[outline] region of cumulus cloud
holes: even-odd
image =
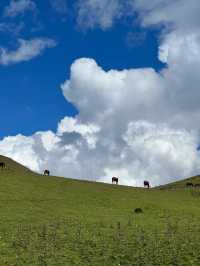
[[[1,153],[10,157],[22,164],[26,165],[30,167],[36,171],[39,171],[39,163],[37,155],[32,148],[34,143],[34,139],[32,138],[21,135],[16,135],[18,136],[4,138],[0,143],[0,147]],[[30,164],[31,161],[31,166]]]
[[[33,170],[41,173],[46,168],[51,169],[51,173],[54,174],[80,178],[88,178],[91,167],[90,162],[84,155],[84,151],[88,151],[88,153],[92,154],[91,150],[96,148],[94,147],[98,137],[94,135],[99,131],[98,127],[92,124],[83,125],[75,118],[70,118],[66,117],[59,124],[57,132],[55,133],[51,131],[43,132],[37,132],[32,136],[28,137],[20,135],[4,138],[0,143],[0,153],[12,158]]]
[[[14,64],[25,61],[28,61],[36,57],[42,53],[46,48],[51,48],[56,46],[56,42],[54,40],[46,38],[36,38],[34,39],[28,40],[18,39],[18,44],[19,44],[17,49],[13,51],[11,49],[11,51],[3,47],[0,47],[0,64],[3,65],[9,65]]]
[[[198,12],[200,5],[198,1],[192,0],[192,4],[186,1],[142,0],[129,0],[129,14],[137,12],[142,27],[162,26],[163,30],[160,36],[160,43],[158,49],[158,58],[167,65],[162,71],[158,72],[151,68],[139,69],[112,70],[106,71],[93,59],[85,58],[76,60],[71,67],[70,77],[62,85],[62,90],[66,99],[75,105],[80,113],[74,118],[65,117],[59,124],[56,132],[38,132],[29,137],[19,135],[14,137],[3,138],[0,142],[0,153],[14,158],[41,173],[44,168],[49,168],[54,174],[78,178],[110,182],[113,175],[120,176],[120,184],[131,185],[141,185],[144,179],[150,180],[151,184],[158,185],[200,173],[200,155],[198,149],[200,142],[200,130],[199,126],[200,108],[199,104],[200,92],[198,85],[200,81],[200,43],[199,20]],[[118,17],[125,15],[123,1],[109,1],[85,0],[83,5],[79,4],[79,23],[86,23],[88,28],[99,27],[106,29],[111,27]]]
[[[92,149],[95,148],[97,138],[94,134],[100,131],[100,129],[97,125],[93,124],[88,124],[90,125],[79,123],[76,119],[67,117],[65,117],[58,125],[58,130],[57,134],[60,136],[67,134],[67,137],[69,137],[71,132],[71,136],[75,133],[76,138],[78,136],[82,137],[87,141],[88,147]]]
[[[184,97],[184,93],[187,93],[187,84],[185,83],[184,76],[188,70],[187,68],[188,62],[182,63],[182,68],[186,70],[178,75],[178,69],[174,68],[175,74],[171,69],[174,60],[178,65],[179,54],[168,51],[174,59],[167,69],[160,73],[155,72],[153,69],[136,69],[119,71],[113,70],[106,72],[96,64],[95,60],[89,59],[81,59],[76,61],[71,68],[71,78],[62,87],[65,97],[77,106],[80,111],[79,118],[83,121],[97,122],[101,130],[98,138],[100,143],[97,143],[98,155],[101,159],[105,156],[106,160],[102,165],[102,175],[106,175],[99,180],[110,181],[110,174],[114,175],[122,173],[123,177],[121,182],[125,184],[139,184],[145,178],[150,179],[153,184],[159,184],[180,177],[186,176],[198,172],[199,155],[197,151],[198,143],[197,125],[200,113],[199,107],[193,105],[198,93],[198,83],[194,83],[192,92],[193,102],[186,107],[186,99],[190,93]],[[173,79],[176,74],[176,81],[180,84],[172,83]],[[132,135],[133,144],[130,145],[130,135]],[[191,55],[193,63],[197,60]],[[186,46],[188,54],[191,50]],[[192,154],[189,160],[187,154]],[[130,128],[137,128],[131,131]],[[97,173],[101,172],[98,168]],[[146,133],[148,137],[144,137]],[[183,106],[188,108],[183,109]]]
[[[34,1],[30,0],[11,0],[8,6],[5,7],[4,14],[5,17],[15,17],[19,15],[23,14],[28,11],[35,11],[36,9],[36,5]]]
[[[80,115],[84,121],[90,120],[94,122],[98,120],[104,123],[107,118],[108,125],[113,121],[108,119],[113,116],[118,117],[120,124],[125,124],[134,116],[138,119],[143,118],[148,119],[150,109],[154,114],[154,119],[156,119],[159,115],[155,109],[151,106],[160,105],[159,101],[163,94],[165,94],[163,80],[162,76],[157,74],[154,69],[135,69],[119,71],[115,70],[105,71],[92,59],[82,58],[82,59],[75,61],[71,68],[71,78],[63,84],[62,88],[65,96],[68,100],[75,104],[80,112]],[[95,106],[92,105],[95,98]],[[142,113],[140,107],[143,107]]]
[[[141,186],[143,180],[150,180],[151,184],[157,185],[169,182],[194,174],[197,169],[199,169],[199,158],[196,146],[198,142],[196,135],[183,130],[176,130],[169,128],[162,124],[159,126],[145,121],[129,122],[128,129],[124,135],[125,144],[122,149],[117,163],[105,169],[106,176],[100,180],[107,182],[110,182],[110,177],[118,173],[122,178],[121,182],[126,185]],[[188,158],[188,153],[191,156]]]
[[[193,174],[200,169],[199,164],[199,155],[197,151],[198,141],[197,135],[193,132],[187,131],[183,129],[173,129],[164,124],[157,125],[144,121],[138,121],[129,123],[127,132],[125,133],[124,138],[127,144],[122,154],[122,157],[125,161],[127,165],[125,169],[129,169],[132,160],[133,161],[130,173],[133,173],[134,177],[134,181],[140,182],[141,180],[148,179],[154,184],[160,184],[164,182],[169,182],[174,179],[179,179]]]

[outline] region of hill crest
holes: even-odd
[[[0,163],[5,163],[5,169],[6,169],[13,172],[13,171],[20,172],[26,172],[26,173],[28,172],[33,173],[33,171],[32,171],[27,167],[26,167],[23,165],[8,157],[1,155],[0,156]]]
[[[6,156],[0,155],[0,164],[1,162],[5,163],[6,167],[5,170],[7,170],[11,173],[12,172],[13,174],[24,173],[28,174],[29,173],[36,174],[27,167]],[[183,179],[173,182],[158,186],[154,188],[163,189],[170,189],[181,188],[185,188],[187,183],[189,182],[195,185],[195,184],[199,184],[200,186],[200,175],[197,175],[195,176]],[[70,179],[73,180],[75,180],[80,182],[85,180]],[[63,179],[61,176],[60,179]]]

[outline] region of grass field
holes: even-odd
[[[0,156],[0,161],[6,162],[7,168],[0,171],[0,265],[27,265],[77,265],[90,266],[135,265],[200,265],[200,188],[186,188],[184,181],[153,189],[134,188],[53,177],[47,177],[38,175],[7,158]],[[200,177],[194,177],[191,182],[200,183]],[[141,208],[142,213],[135,213],[135,208]]]

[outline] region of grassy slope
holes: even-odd
[[[171,218],[173,222],[181,220],[181,228],[191,223],[191,219],[194,224],[200,217],[200,209],[199,192],[188,189],[176,189],[176,184],[179,188],[180,183],[175,184],[175,189],[171,190],[155,189],[148,190],[144,189],[119,186],[80,181],[55,177],[47,177],[36,174],[23,167],[11,160],[4,157],[0,156],[0,161],[6,162],[7,168],[0,171],[0,212],[1,216],[0,223],[0,230],[13,231],[20,225],[34,224],[35,225],[45,224],[66,219],[74,221],[74,224],[83,224],[86,226],[95,225],[101,227],[114,226],[118,224],[126,225],[132,222],[148,231],[161,230],[166,226],[166,219]],[[145,212],[141,215],[134,215],[134,209],[140,207]],[[89,262],[85,264],[80,262],[76,264],[71,262],[69,265],[89,265]],[[56,265],[49,262],[48,265]],[[107,265],[118,265],[111,263]],[[20,265],[27,265],[20,262]],[[126,265],[136,265],[134,264],[123,264]],[[92,265],[102,265],[93,263]],[[110,232],[110,228],[106,234]]]
[[[171,183],[167,184],[163,186],[158,187],[164,189],[171,189],[186,188],[186,184],[187,182],[192,183],[194,184],[192,185],[199,184],[200,184],[200,175],[196,175],[198,176],[195,176],[185,179]]]
[[[35,174],[9,159],[4,159],[8,168],[4,170],[0,170],[0,205],[1,217],[8,222],[42,222],[49,219],[53,219],[57,217],[64,217],[75,216],[89,220],[104,219],[123,218],[132,213],[135,208],[140,207],[144,209],[147,216],[152,219],[161,211],[167,211],[171,213],[178,214],[183,211],[191,213],[199,210],[198,199],[191,198],[189,190],[173,191],[165,191],[154,189],[149,191],[144,189],[110,185],[98,183],[81,181],[55,177],[47,177]],[[0,157],[1,162],[3,157]]]

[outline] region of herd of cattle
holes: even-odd
[[[200,187],[200,183],[193,184],[192,182],[187,182],[186,185],[188,187]]]
[[[117,177],[112,177],[112,184],[117,184],[117,186],[119,182],[119,178]],[[146,179],[143,184],[144,184],[144,188],[148,188],[149,189],[150,188],[150,184],[148,180],[147,182]]]
[[[200,183],[196,183],[194,184],[191,182],[187,182],[186,185],[186,187],[200,187]],[[117,177],[112,177],[112,184],[114,184],[118,185],[119,181],[119,178]],[[150,188],[150,184],[148,180],[147,182],[146,179],[143,184],[144,184],[144,188]],[[6,166],[5,162],[0,162],[0,169],[5,169],[6,167]],[[48,175],[50,175],[50,171],[46,169],[45,171],[44,169],[44,175],[50,176]]]

